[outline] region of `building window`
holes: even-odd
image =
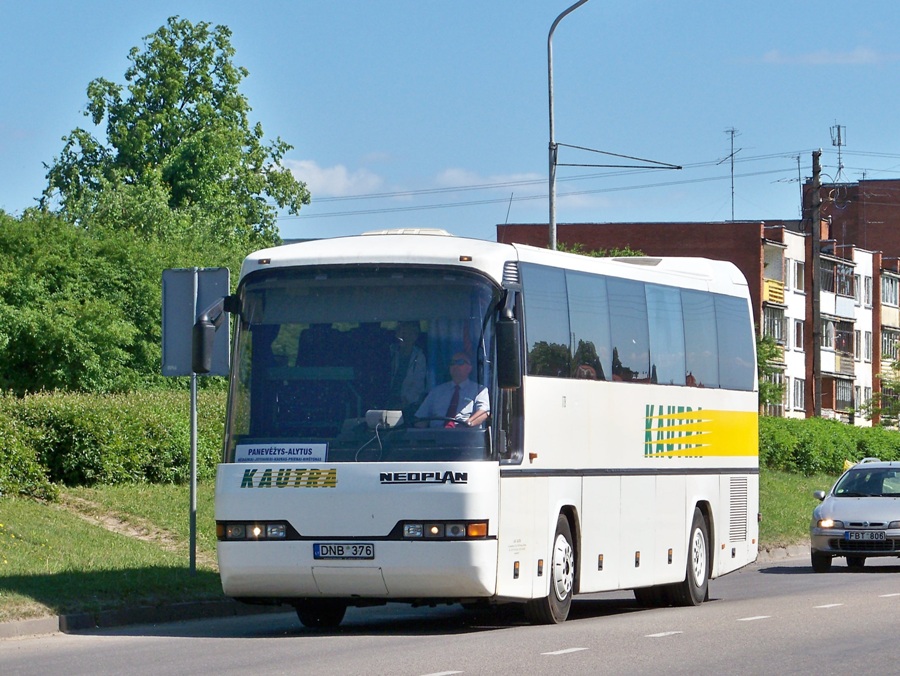
[[[784,328],[784,309],[767,305],[764,308],[764,335],[772,337],[778,344],[782,345],[785,343]]]
[[[832,349],[843,354],[853,354],[853,324],[850,322],[842,322],[827,318],[822,318],[822,333],[820,346],[825,349]]]
[[[863,387],[863,399],[862,404],[867,407],[870,403],[872,398],[872,387]]]
[[[794,349],[802,351],[804,348],[804,321],[799,319],[794,319]]]
[[[861,330],[854,330],[854,346],[853,344],[854,351],[854,359],[859,362],[861,358]]]
[[[821,260],[820,265],[819,273],[820,291],[835,293],[835,263],[829,260]]]
[[[821,326],[820,347],[827,349],[834,349],[835,327],[835,321],[828,319],[821,319]]]
[[[846,297],[856,297],[855,289],[854,289],[856,277],[851,266],[845,264],[837,263],[835,266],[835,290],[836,294]]]
[[[766,379],[773,384],[782,386],[782,401],[777,403],[772,402],[766,405],[765,415],[783,417],[784,413],[784,409],[783,405],[784,401],[784,377],[783,372],[779,371],[774,373],[768,374]]]
[[[853,390],[852,381],[839,379],[835,381],[835,411],[848,411],[853,410]]]
[[[854,344],[853,346],[854,335],[853,322],[835,322],[835,334],[834,345],[835,351],[845,355],[849,355],[854,353]]]
[[[871,276],[864,276],[864,305],[871,308],[872,302],[873,280]]]
[[[805,292],[805,263],[802,261],[794,261],[794,290],[801,293]]]
[[[792,259],[787,258],[785,261],[785,268],[786,272],[785,277],[785,291],[789,291],[791,289],[792,285],[791,279],[793,271],[793,263]]]
[[[882,343],[881,348],[882,356],[882,360],[888,360],[895,361],[898,357],[898,342],[900,342],[900,331],[884,327],[882,329]]]
[[[860,305],[860,283],[861,279],[859,274],[853,276],[853,296],[856,302],[856,305]]]
[[[898,292],[900,292],[900,288],[898,288],[898,278],[892,277],[886,275],[882,277],[882,303],[886,305],[898,306],[900,298],[898,298]]]
[[[873,344],[872,339],[872,331],[864,331],[864,359],[867,363],[872,361]]]
[[[794,378],[793,383],[793,408],[796,410],[805,410],[805,379]]]

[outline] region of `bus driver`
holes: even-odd
[[[428,394],[422,404],[415,413],[417,427],[477,427],[487,419],[490,411],[488,389],[469,379],[472,368],[471,360],[465,352],[456,352],[449,363],[451,380],[435,387]]]

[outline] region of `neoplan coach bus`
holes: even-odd
[[[236,292],[200,317],[195,328],[194,371],[206,369],[215,332],[227,310],[234,318],[233,354],[223,458],[217,472],[215,512],[220,573],[225,595],[248,602],[291,604],[306,626],[336,626],[349,606],[406,603],[522,604],[533,623],[564,622],[574,594],[631,588],[641,605],[697,605],[707,598],[709,580],[751,563],[757,557],[758,461],[755,342],[747,283],[733,264],[702,259],[647,258],[599,259],[530,247],[454,237],[437,230],[413,234],[387,232],[299,243],[260,251],[245,258]],[[477,388],[444,414],[421,402],[428,392],[462,370]],[[405,402],[396,397],[398,353],[402,340],[407,340],[406,377],[413,368]]]

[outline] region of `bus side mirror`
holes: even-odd
[[[216,328],[213,322],[206,318],[199,318],[193,327],[192,340],[192,369],[194,373],[202,374],[209,373],[212,367],[212,360]]]
[[[522,370],[520,328],[518,320],[512,317],[501,317],[496,323],[497,351],[497,368],[498,384],[501,389],[513,390],[522,387]]]
[[[219,299],[197,317],[192,332],[192,372],[199,374],[209,373],[212,369],[212,363],[214,351],[215,333],[226,318],[226,313],[239,311],[237,296],[227,296]]]

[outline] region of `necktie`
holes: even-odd
[[[456,385],[449,405],[447,410],[446,417],[451,418],[455,418],[459,410],[460,389],[459,385]]]

